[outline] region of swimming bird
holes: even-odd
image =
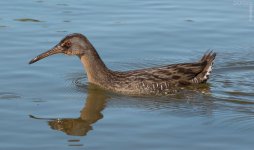
[[[211,51],[211,52],[204,54],[202,58],[196,62],[190,63],[185,63],[166,65],[159,67],[155,67],[136,70],[124,71],[114,71],[110,69],[106,66],[102,60],[94,47],[87,38],[83,35],[78,33],[73,33],[75,34],[70,34],[65,37],[55,46],[51,49],[37,56],[28,63],[31,64],[51,55],[61,53],[68,55],[75,55],[79,57],[86,71],[87,77],[89,82],[98,86],[103,89],[126,95],[162,95],[171,93],[176,89],[188,86],[201,84],[202,83],[206,83],[212,70],[214,60],[217,54]]]

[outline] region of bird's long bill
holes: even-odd
[[[56,46],[51,49],[39,55],[32,59],[29,63],[30,64],[34,63],[42,59],[51,55],[60,53],[64,50],[59,46]]]

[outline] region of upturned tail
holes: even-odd
[[[212,51],[208,52],[210,53],[203,54],[205,55],[201,58],[200,62],[205,64],[203,69],[193,80],[193,82],[198,83],[204,83],[208,80],[213,68],[214,60],[216,56],[216,53]]]

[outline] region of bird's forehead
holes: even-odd
[[[83,35],[76,33],[72,33],[74,34],[70,34],[64,37],[61,41],[62,42],[68,41],[69,40],[73,41],[77,40],[82,39]]]

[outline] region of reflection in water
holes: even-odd
[[[48,123],[51,128],[55,130],[59,130],[64,132],[69,135],[82,136],[86,135],[92,128],[92,126],[91,125],[100,119],[104,118],[101,112],[104,108],[105,104],[105,99],[106,99],[105,95],[97,93],[92,93],[88,95],[86,103],[84,107],[81,111],[80,117],[78,118],[63,118],[49,121]]]
[[[117,95],[110,93],[99,88],[91,84],[87,85],[82,84],[81,82],[84,78],[79,77],[74,82],[79,91],[80,90],[87,92],[88,94],[85,105],[80,112],[80,117],[76,118],[41,118],[30,115],[30,117],[34,119],[47,120],[49,125],[51,129],[60,131],[64,132],[68,135],[81,136],[85,136],[92,128],[92,124],[103,118],[102,112],[106,105],[106,103],[113,107],[121,107],[141,108],[147,110],[151,110],[166,109],[172,113],[177,112],[177,115],[194,115],[197,113],[204,115],[205,114],[210,115],[212,108],[212,102],[208,99],[205,103],[203,101],[205,94],[198,94],[193,91],[186,92],[176,94],[169,97],[132,97]],[[205,86],[201,91],[205,90],[209,91],[209,87]],[[192,109],[195,107],[195,110]]]
[[[64,132],[69,135],[79,136],[83,136],[87,134],[91,129],[92,131],[92,124],[103,118],[102,111],[104,108],[106,103],[106,99],[107,97],[105,91],[103,91],[99,89],[94,89],[93,85],[89,85],[87,91],[88,89],[88,96],[85,105],[81,111],[80,117],[78,118],[50,118],[52,119],[41,118],[30,116],[31,118],[38,119],[44,119],[49,120],[48,125],[52,128],[50,129],[58,130]]]
[[[111,107],[122,108],[142,109],[148,111],[159,111],[165,113],[169,115],[185,117],[202,116],[209,117],[214,115],[214,111],[217,112],[223,112],[227,110],[234,112],[226,117],[225,117],[223,121],[218,123],[219,124],[235,123],[237,119],[235,119],[240,117],[241,121],[246,121],[253,118],[253,111],[249,109],[251,103],[246,103],[249,107],[244,107],[244,102],[240,100],[230,99],[223,99],[219,97],[213,92],[211,93],[209,84],[202,85],[193,89],[184,90],[180,92],[173,95],[162,97],[132,97],[113,94],[106,91],[102,90],[95,86],[90,84],[89,85],[83,84],[87,82],[85,77],[81,74],[72,74],[70,80],[72,80],[74,84],[78,91],[84,92],[88,94],[85,105],[81,111],[80,117],[76,118],[41,118],[30,116],[31,118],[38,119],[47,120],[49,125],[51,129],[61,131],[68,135],[79,136],[85,136],[92,128],[92,124],[103,118],[102,112],[106,106],[106,104]],[[239,95],[239,93],[231,93],[231,95]],[[235,114],[239,114],[236,117]],[[221,115],[226,115],[222,113]],[[224,111],[217,111],[222,110]]]

